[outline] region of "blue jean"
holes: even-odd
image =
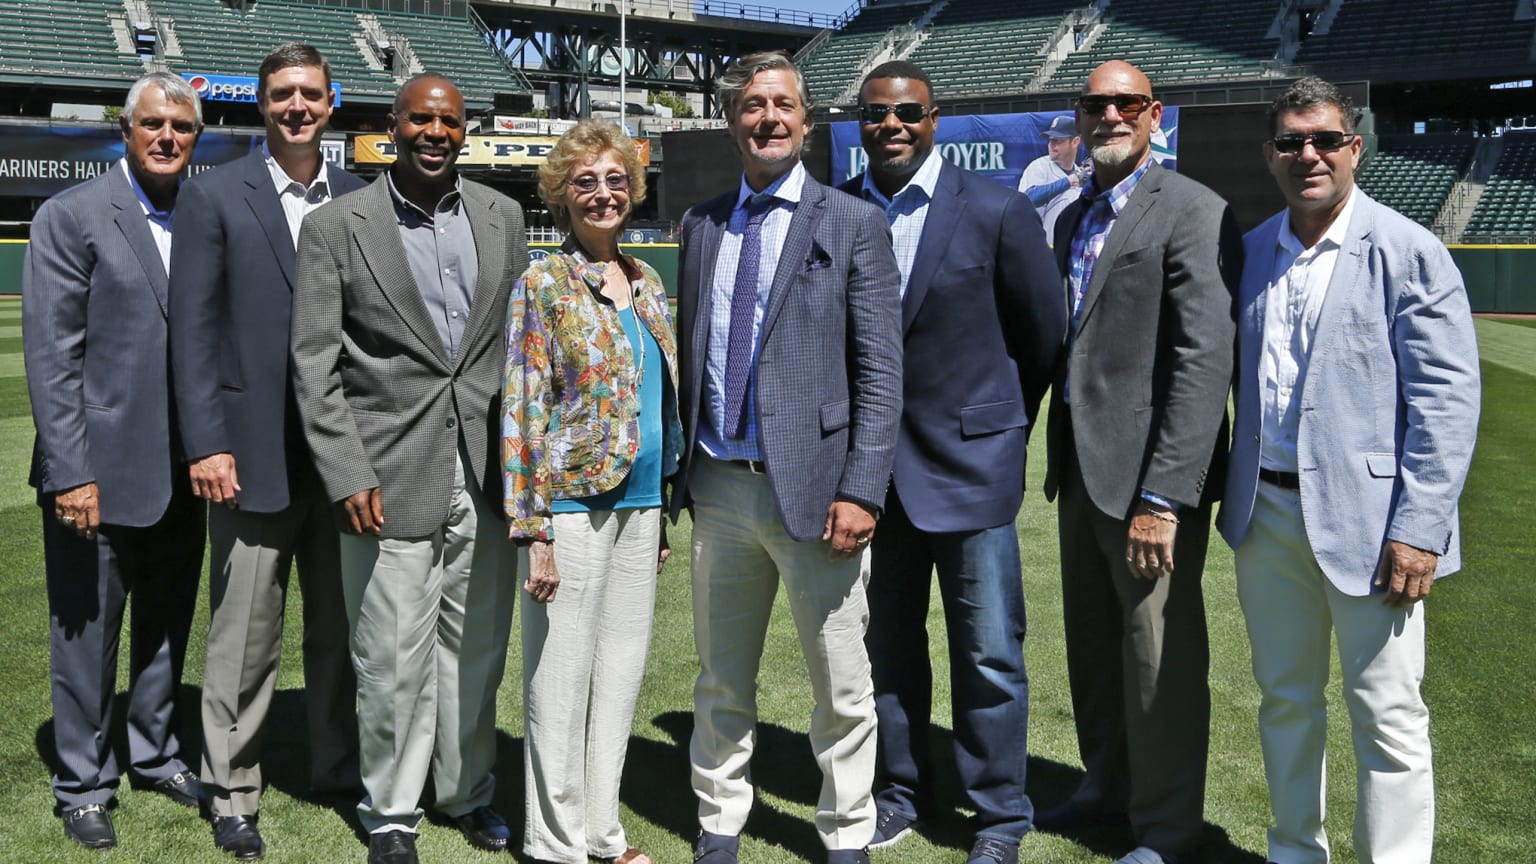
[[[933,777],[927,744],[933,685],[926,626],[931,575],[937,573],[950,653],[954,756],[962,786],[976,814],[977,835],[1016,843],[1032,826],[1033,806],[1025,791],[1027,751],[1028,683],[1022,649],[1026,626],[1018,539],[1013,523],[970,532],[930,533],[914,528],[897,494],[890,494],[871,547],[870,622],[866,639],[872,665],[878,721],[879,787],[876,804],[914,820],[931,804]]]

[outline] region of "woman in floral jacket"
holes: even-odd
[[[539,193],[568,237],[561,250],[533,264],[514,289],[508,311],[502,436],[505,500],[512,541],[528,549],[526,591],[534,602],[522,605],[527,819],[523,851],[536,861],[582,864],[590,857],[619,864],[650,864],[651,858],[629,846],[618,816],[620,777],[651,634],[657,573],[666,556],[662,525],[664,480],[676,470],[682,439],[676,399],[676,344],[665,289],[651,265],[620,253],[618,240],[634,206],[645,199],[645,174],[631,140],[613,124],[587,120],[565,133],[540,169]]]

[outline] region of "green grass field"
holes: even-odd
[[[1436,860],[1450,863],[1532,861],[1536,837],[1528,809],[1536,789],[1536,645],[1528,630],[1536,610],[1530,585],[1536,481],[1531,423],[1536,410],[1536,329],[1480,319],[1485,394],[1481,436],[1462,510],[1466,569],[1437,587],[1430,599],[1427,698],[1433,711],[1439,796]],[[154,794],[125,788],[114,815],[121,844],[114,852],[90,853],[65,842],[48,787],[53,746],[48,682],[47,619],[38,513],[24,479],[32,438],[19,351],[20,304],[9,298],[0,304],[0,431],[0,707],[0,862],[220,862],[206,822]],[[686,764],[695,658],[691,635],[685,555],[679,555],[662,576],[656,630],[622,790],[629,838],[661,864],[687,861],[696,826]],[[1262,864],[1268,812],[1255,726],[1256,695],[1227,549],[1214,541],[1204,586],[1211,634],[1213,707],[1207,815],[1208,863]],[[808,820],[820,781],[805,736],[811,706],[798,649],[781,606],[762,670],[756,779],[760,794],[743,843],[743,862],[820,862],[820,844]],[[1079,775],[1063,656],[1054,511],[1039,494],[1043,436],[1038,436],[1030,460],[1030,495],[1018,520],[1031,628],[1025,645],[1032,681],[1030,790],[1038,804],[1049,806],[1066,797]],[[290,630],[280,688],[267,734],[262,828],[271,862],[364,861],[365,848],[349,806],[309,800],[297,634]],[[523,807],[519,662],[516,635],[501,696],[497,806],[520,831]],[[939,796],[948,808],[921,835],[875,857],[877,864],[961,862],[971,839],[950,773]],[[1340,698],[1330,698],[1332,742],[1328,827],[1339,862],[1355,862],[1350,842],[1354,776]],[[1074,840],[1032,834],[1023,845],[1024,861],[1067,864],[1109,861],[1129,848],[1128,838],[1111,831]],[[184,744],[194,759],[198,751],[197,704],[206,621],[206,593],[195,624],[181,697]],[[423,859],[440,862],[508,860],[469,849],[448,823],[435,816],[420,840]],[[932,735],[948,751],[947,693],[939,693]],[[943,689],[946,646],[936,640],[931,647]],[[673,532],[674,547],[687,549],[685,529]],[[930,632],[942,634],[936,597]]]

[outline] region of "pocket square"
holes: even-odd
[[[818,248],[814,250],[806,262],[806,270],[812,270],[828,268],[832,266],[832,262],[829,256],[822,250]]]

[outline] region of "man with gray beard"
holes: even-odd
[[[1227,203],[1202,185],[1162,168],[1151,159],[1150,140],[1163,115],[1146,76],[1126,62],[1110,61],[1091,73],[1077,102],[1077,128],[1088,144],[1095,169],[1091,183],[1056,222],[1054,247],[1071,303],[1068,361],[1058,371],[1049,412],[1046,496],[1059,499],[1059,531],[1069,679],[1085,777],[1069,802],[1036,817],[1039,829],[1064,833],[1098,822],[1128,822],[1138,846],[1116,864],[1164,864],[1194,853],[1201,833],[1209,722],[1208,649],[1200,584],[1214,500],[1221,489],[1227,436],[1225,410],[1233,357],[1233,297],[1241,271],[1241,236]]]

